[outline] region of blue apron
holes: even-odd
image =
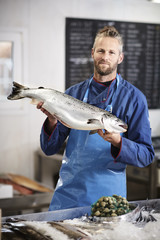
[[[70,133],[65,152],[62,162],[62,166],[60,172],[60,177],[57,184],[50,206],[49,210],[54,210],[70,208],[84,206],[88,206],[92,204],[96,201],[103,196],[111,196],[114,194],[120,195],[126,198],[126,172],[125,174],[126,165],[122,163],[115,162],[111,154],[111,144],[105,140],[97,134],[89,135],[89,131],[76,130],[72,129]],[[119,83],[119,77],[117,73],[116,82],[116,89],[114,93],[110,104],[106,108],[106,110],[111,111],[112,109],[112,103],[117,94],[117,90]],[[87,103],[89,90],[89,85],[85,95],[83,101]],[[90,84],[92,80],[91,77]]]

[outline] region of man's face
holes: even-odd
[[[102,76],[108,75],[113,73],[115,72],[116,74],[118,64],[120,64],[123,60],[123,53],[121,53],[120,49],[120,45],[117,39],[109,37],[105,37],[97,39],[95,47],[95,49],[92,49],[92,57],[94,61],[94,71]]]

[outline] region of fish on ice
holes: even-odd
[[[42,87],[38,88],[29,88],[25,86],[18,84],[20,83],[13,82],[12,92],[7,98],[10,100],[15,100],[23,98],[30,98],[37,104],[39,102],[43,102],[43,108],[45,109],[57,118],[61,123],[70,128],[80,130],[89,130],[94,132],[99,129],[104,129],[112,133],[117,133],[126,132],[128,127],[126,123],[118,118],[114,115],[107,111],[79,100],[71,96],[61,92],[53,89],[43,88]]]

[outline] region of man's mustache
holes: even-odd
[[[110,62],[102,60],[101,60],[97,63],[99,64],[103,63],[101,64],[105,63],[103,64],[109,64],[110,66]]]

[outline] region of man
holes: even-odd
[[[92,51],[92,57],[94,61],[94,75],[89,79],[67,89],[66,93],[85,102],[110,111],[119,118],[128,124],[128,130],[126,134],[119,134],[111,133],[99,129],[97,134],[90,135],[88,131],[83,131],[70,129],[61,124],[56,118],[43,109],[43,103],[38,104],[37,108],[41,109],[48,117],[43,126],[41,134],[41,146],[43,151],[48,155],[55,154],[60,148],[68,136],[69,136],[60,171],[60,177],[50,205],[50,210],[55,210],[90,205],[102,196],[111,196],[115,194],[126,197],[126,174],[125,172],[127,164],[142,167],[149,165],[152,161],[154,156],[154,152],[151,141],[151,133],[148,115],[148,109],[146,99],[142,93],[136,88],[117,74],[117,67],[123,60],[123,46],[122,37],[114,27],[108,26],[99,31],[95,39]]]

